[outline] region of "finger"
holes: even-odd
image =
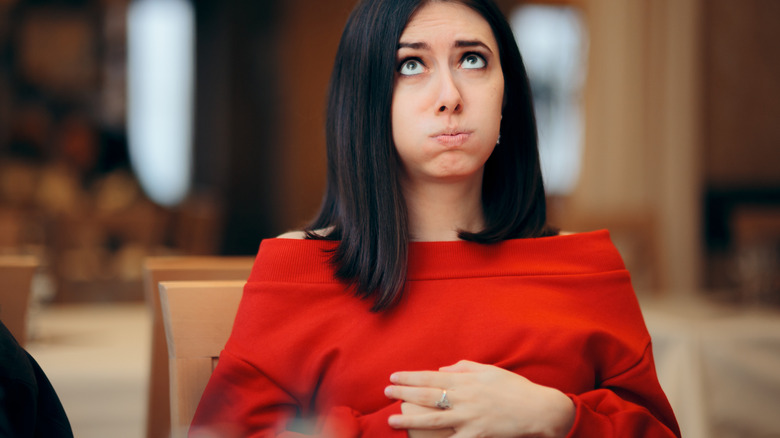
[[[436,371],[416,371],[412,372],[399,372],[393,373],[390,377],[390,381],[397,385],[401,385],[419,387],[430,387],[447,389],[450,385],[450,379],[446,374]]]
[[[428,430],[449,428],[454,426],[453,420],[449,417],[448,413],[443,411],[416,415],[391,415],[388,419],[388,424],[392,427],[398,429],[421,429]]]
[[[443,391],[442,389],[434,388],[423,388],[407,386],[391,386],[386,387],[384,392],[387,397],[413,403],[421,406],[436,407],[436,404],[442,399]]]
[[[476,372],[480,370],[484,365],[474,362],[466,360],[461,360],[455,364],[439,368],[439,372],[453,372],[457,373],[468,372]]]

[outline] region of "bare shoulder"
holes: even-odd
[[[277,238],[282,239],[297,239],[299,240],[306,239],[307,235],[307,231],[298,230],[294,231],[290,231],[277,236]],[[319,229],[313,231],[314,235],[322,236],[326,236],[332,231],[332,227],[325,228]]]
[[[305,239],[306,235],[307,234],[303,231],[295,230],[297,231],[290,231],[277,236],[277,238],[282,239]]]

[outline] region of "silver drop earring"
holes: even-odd
[[[499,133],[496,144],[498,144],[496,145],[500,144],[501,138],[501,134]]]

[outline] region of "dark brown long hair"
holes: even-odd
[[[342,35],[330,81],[327,107],[326,138],[328,163],[326,192],[319,214],[306,229],[308,238],[338,240],[339,244],[332,255],[337,276],[353,285],[357,296],[374,299],[372,311],[386,310],[401,298],[407,270],[408,234],[407,208],[399,182],[400,162],[392,140],[391,109],[398,42],[412,14],[430,0],[362,0],[352,12]],[[491,0],[450,0],[463,4],[479,13],[489,24],[497,41],[505,86],[504,106],[501,127],[501,141],[485,164],[482,199],[486,225],[480,232],[459,232],[460,239],[489,244],[512,238],[525,238],[552,235],[556,232],[547,226],[545,197],[539,158],[536,126],[528,77],[512,31],[504,16]],[[328,230],[324,235],[316,234],[321,229]]]

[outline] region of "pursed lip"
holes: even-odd
[[[467,130],[455,129],[449,129],[440,131],[430,136],[439,143],[446,146],[459,146],[466,142],[470,136],[472,132]]]

